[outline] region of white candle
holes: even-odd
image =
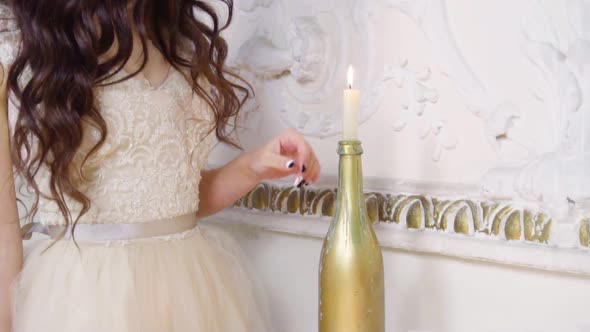
[[[358,117],[359,105],[360,91],[356,89],[353,89],[353,69],[351,65],[348,70],[348,84],[347,89],[344,90],[343,99],[343,129],[342,136],[343,140],[358,140]]]

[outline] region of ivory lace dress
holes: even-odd
[[[196,225],[196,213],[198,209],[200,172],[207,160],[211,138],[212,114],[206,103],[193,93],[188,83],[178,71],[171,69],[164,83],[152,88],[147,81],[137,76],[117,84],[96,88],[96,100],[108,128],[108,135],[102,148],[88,160],[83,171],[88,180],[84,182],[83,191],[91,199],[92,207],[79,221],[80,236],[76,230],[76,244],[69,238],[58,240],[45,238],[26,245],[24,266],[13,287],[13,324],[15,332],[164,332],[267,331],[268,323],[254,297],[253,282],[247,277],[238,251],[220,231]],[[50,233],[65,224],[55,202],[41,198],[34,228]],[[19,31],[0,32],[0,61],[6,69],[14,59],[19,46]],[[77,162],[98,138],[98,131],[86,125],[83,144]],[[48,192],[49,172],[42,168],[35,179],[43,192]],[[13,99],[9,104],[9,121],[13,129],[18,112]],[[17,179],[17,196],[25,201],[31,197]],[[75,217],[80,208],[73,200],[67,201]],[[0,5],[0,17],[11,16],[8,9]],[[1,20],[0,30],[4,30],[11,22]],[[112,79],[122,78],[124,74],[120,73]]]

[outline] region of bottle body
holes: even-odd
[[[337,195],[335,215],[323,244],[320,262],[319,332],[345,332],[349,331],[368,332],[384,332],[384,281],[382,255],[380,246],[367,216],[363,191],[361,149],[360,141],[344,141],[339,144],[340,163],[339,170],[339,186]]]

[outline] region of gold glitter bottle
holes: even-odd
[[[384,332],[384,279],[382,253],[379,244],[367,215],[363,189],[362,164],[361,156],[363,152],[360,141],[340,141],[338,152],[340,156],[339,181],[335,214],[324,242],[320,259],[319,286],[319,332]]]

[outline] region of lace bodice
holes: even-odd
[[[137,76],[117,84],[95,88],[96,102],[107,125],[108,133],[104,145],[86,163],[82,171],[85,178],[81,186],[82,190],[89,198],[92,205],[90,211],[80,219],[78,223],[138,223],[172,217],[198,211],[200,170],[205,166],[213,134],[209,134],[213,124],[212,111],[205,102],[194,93],[181,73],[172,68],[165,81],[159,87],[151,87],[147,80]],[[0,33],[0,61],[5,69],[13,61],[19,46],[18,30]],[[63,219],[55,202],[41,198],[35,221],[45,224],[64,224]],[[85,126],[83,144],[75,159],[78,163],[98,138],[98,131],[90,126]],[[42,192],[49,193],[49,174],[47,169],[41,169],[35,178]],[[9,121],[13,129],[18,110],[13,99],[9,104]],[[23,202],[31,201],[26,191],[17,177],[17,194]],[[66,199],[73,216],[77,216],[81,208],[73,199]],[[0,17],[10,16],[7,8],[0,5]],[[0,31],[6,28],[6,21],[0,21]],[[121,78],[125,73],[119,72],[113,79]]]

